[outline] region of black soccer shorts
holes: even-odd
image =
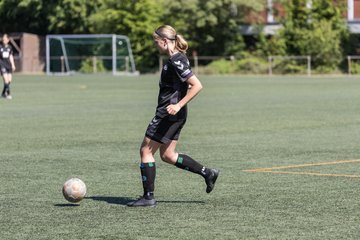
[[[184,119],[172,120],[173,117],[169,116],[162,118],[155,116],[149,124],[145,134],[150,139],[163,144],[166,144],[172,140],[178,140],[180,135],[181,130],[185,124],[186,120],[187,119]]]
[[[12,73],[12,69],[7,67],[1,66],[0,71],[1,71],[1,75],[6,74],[11,74]]]

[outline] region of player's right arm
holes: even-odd
[[[184,106],[196,96],[202,89],[203,88],[201,83],[199,79],[194,75],[192,75],[188,80],[187,78],[187,82],[191,87],[188,91],[186,95],[176,104],[172,104],[168,106],[167,105],[167,110],[170,115],[176,115],[180,110],[183,106]]]
[[[14,59],[12,52],[9,57],[9,58],[13,72],[14,71],[16,70]]]

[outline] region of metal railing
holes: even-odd
[[[305,59],[307,62],[307,75],[310,76],[311,76],[311,56],[268,56],[269,70],[269,75],[272,75],[273,73],[273,61],[277,59],[284,60],[301,60]]]
[[[274,61],[278,59],[283,60],[306,60],[306,74],[310,77],[312,73],[311,68],[311,56],[268,56],[268,75],[273,75],[274,65]],[[190,56],[187,58],[193,62],[193,70],[195,74],[198,74],[199,70],[199,62],[200,60],[207,61],[212,61],[221,59],[233,61],[237,59],[233,56]],[[159,71],[161,72],[164,63],[164,59],[168,58],[164,56],[160,56],[159,59]]]
[[[352,75],[353,73],[352,74],[353,68],[353,63],[352,65],[353,60],[360,60],[360,56],[347,56],[348,73],[348,75]]]

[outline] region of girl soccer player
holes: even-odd
[[[160,52],[168,55],[169,59],[162,69],[160,83],[160,89],[158,97],[158,103],[155,116],[148,126],[140,150],[141,161],[140,168],[144,192],[143,196],[136,200],[128,203],[129,207],[156,207],[156,202],[154,195],[154,186],[156,171],[154,155],[159,148],[160,156],[162,160],[179,168],[201,175],[205,180],[207,193],[211,192],[219,174],[219,170],[209,168],[205,167],[190,157],[184,154],[177,153],[175,149],[179,138],[180,132],[186,121],[187,115],[187,103],[197,95],[202,90],[202,85],[198,78],[192,72],[187,58],[184,52],[188,49],[188,44],[182,36],[177,34],[175,29],[167,24],[158,28],[153,34],[154,43]]]
[[[12,80],[12,72],[16,69],[15,67],[12,48],[9,44],[9,38],[7,34],[4,34],[2,38],[2,44],[0,47],[0,68],[1,74],[3,78],[4,86],[2,93],[2,97],[6,98],[7,99],[12,99],[12,97],[10,94],[10,84]]]

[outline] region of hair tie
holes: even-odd
[[[156,30],[155,32],[159,37],[164,38],[162,35],[163,34],[161,34]]]
[[[170,40],[176,40],[177,38],[177,34],[175,34],[174,38],[170,38],[165,36],[156,30],[155,33],[156,34],[161,38],[166,38]]]

